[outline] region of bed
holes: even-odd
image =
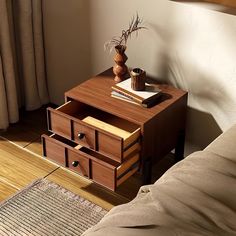
[[[183,160],[179,162],[171,168],[157,181],[153,185],[149,185],[141,187],[138,194],[135,199],[126,204],[115,207],[96,225],[85,232],[83,236],[104,236],[109,235],[116,236],[142,236],[146,235],[155,236],[184,235],[193,236],[198,235],[217,236],[236,235],[236,125],[235,125],[220,136],[208,146],[205,150],[193,153]]]

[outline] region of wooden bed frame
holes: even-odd
[[[204,2],[208,2],[220,4],[225,6],[232,7],[236,8],[236,0],[203,0]]]

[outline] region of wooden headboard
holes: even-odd
[[[205,2],[217,3],[225,6],[232,7],[236,8],[236,0],[202,0]]]

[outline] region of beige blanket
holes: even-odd
[[[236,125],[230,130],[222,135],[208,147],[203,151],[194,153],[168,170],[155,184],[147,186],[143,186],[134,200],[129,203],[114,208],[103,218],[101,222],[83,234],[87,236],[104,236],[109,235],[130,236],[159,235],[163,236],[180,235],[186,236],[199,235],[215,236],[236,235]]]

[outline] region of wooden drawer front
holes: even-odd
[[[75,142],[80,144],[80,145],[94,149],[95,149],[96,145],[95,140],[95,131],[93,128],[89,127],[77,122],[73,122],[73,139]]]
[[[83,122],[79,120],[75,117],[72,115],[76,115],[74,113],[78,108],[75,103],[70,101],[71,102],[68,102],[56,109],[49,108],[47,109],[48,121],[48,130],[63,137],[73,141],[79,144],[90,148],[95,149],[96,144],[95,141],[95,130],[84,122]]]
[[[86,177],[90,177],[89,168],[89,159],[81,154],[81,153],[68,149],[68,167],[72,170],[77,172],[82,175]]]
[[[139,153],[136,153],[131,157],[126,160],[123,164],[116,166],[110,165],[110,166],[105,163],[99,162],[95,160],[91,160],[92,163],[91,166],[92,173],[91,178],[96,182],[114,191],[115,191],[117,187],[121,184],[136,172],[138,171],[139,166]]]
[[[42,136],[43,150],[43,156],[47,157],[48,159],[52,160],[61,165],[65,167],[66,166],[66,162],[65,153],[66,152],[65,147],[61,146],[60,144],[55,142],[52,138],[47,136],[48,135],[44,135]]]
[[[122,150],[123,142],[122,138],[120,138],[109,135],[99,132],[98,133],[98,151],[103,154],[108,156],[112,159],[120,163],[122,162],[123,158],[123,152]]]
[[[129,143],[125,144],[125,140],[117,136],[111,135],[112,134],[103,133],[98,131],[98,136],[97,134],[98,143],[97,141],[98,147],[98,151],[105,155],[109,156],[112,159],[120,163],[122,163],[132,152],[139,151],[140,149],[140,144],[138,139],[139,135],[137,134],[136,133],[137,138],[135,140],[134,138],[134,143]]]
[[[90,161],[89,156],[85,153],[84,153],[79,149],[83,147],[81,146],[76,144],[64,138],[54,134],[50,136],[44,135],[42,135],[43,144],[44,156],[54,161],[55,161],[65,167],[69,167],[72,170],[77,172],[82,175],[86,177],[90,177]]]
[[[122,163],[129,155],[132,152],[139,149],[140,128],[134,127],[126,127],[130,124],[123,126],[122,122],[128,122],[118,119],[110,118],[110,123],[96,119],[96,118],[88,116],[83,121],[91,125],[93,125],[97,132],[97,150],[103,154],[108,156],[112,159],[120,163]]]
[[[54,112],[54,110],[52,109],[48,109],[48,116],[49,124],[50,124],[48,129],[54,133],[55,133],[69,139],[71,139],[71,122],[68,118],[63,116],[59,113]]]
[[[99,163],[95,161],[92,161],[92,179],[96,182],[112,190],[115,190],[116,185],[115,178],[115,167],[108,167],[101,164],[103,163]]]

